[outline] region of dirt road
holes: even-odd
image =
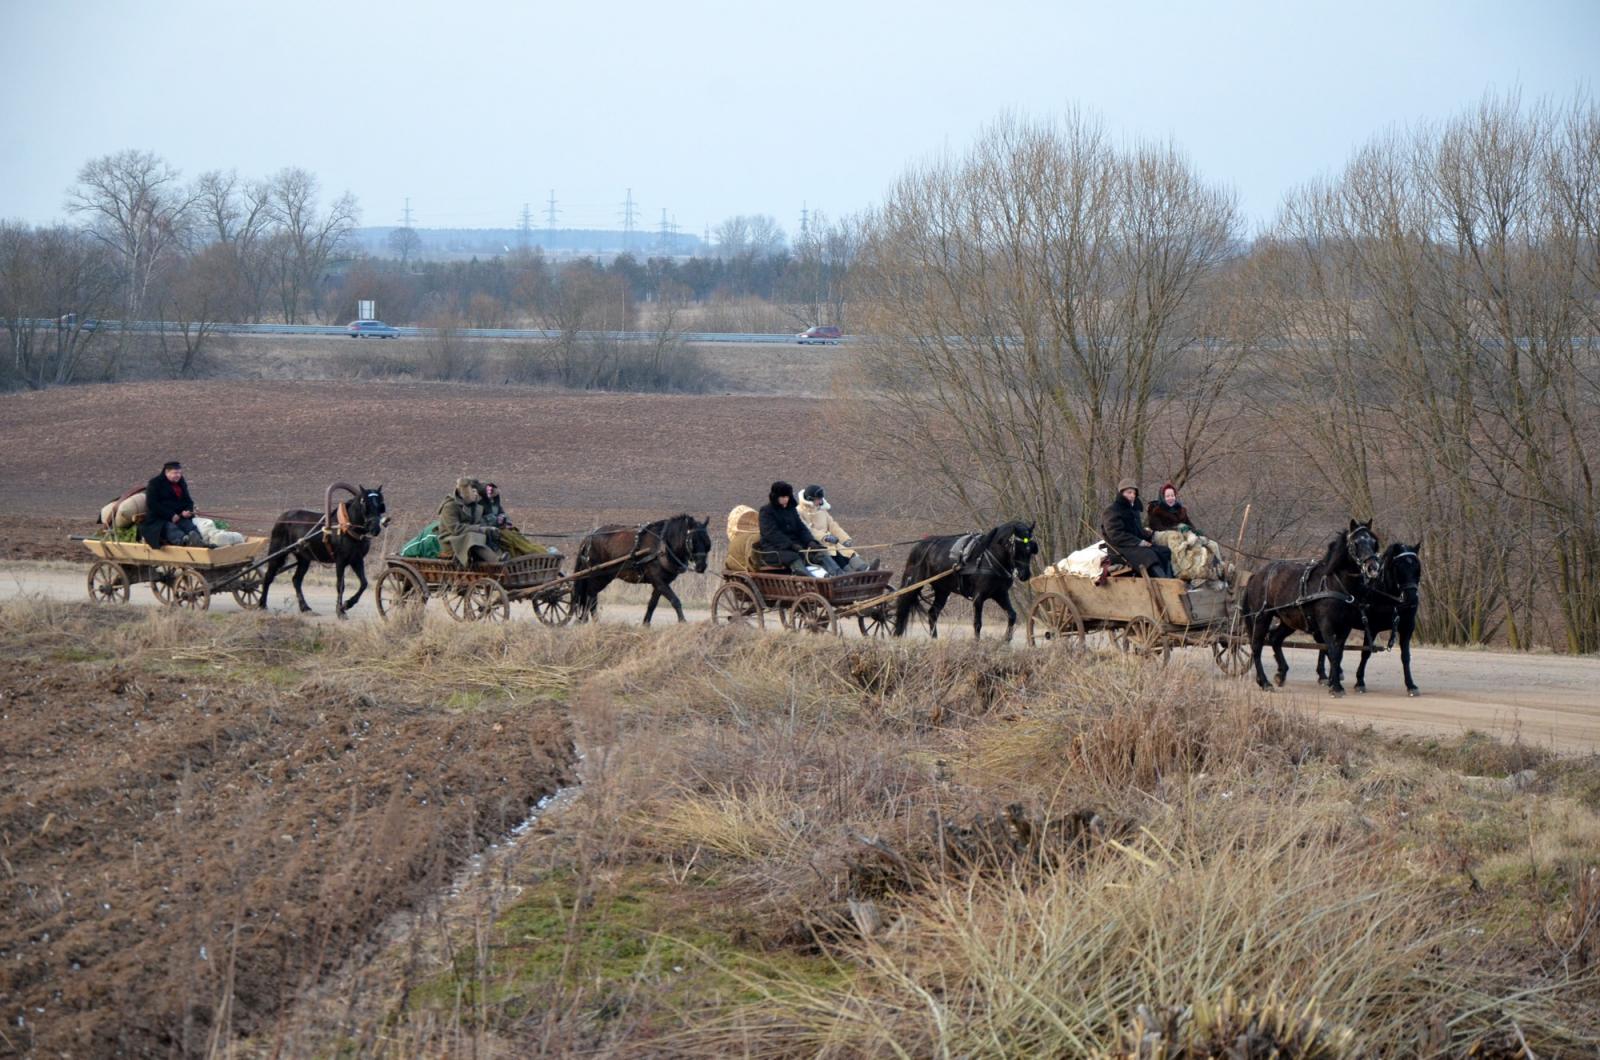
[[[1423,695],[1410,699],[1404,693],[1397,656],[1378,656],[1368,668],[1369,692],[1334,700],[1314,684],[1314,655],[1298,651],[1290,656],[1291,672],[1285,691],[1273,693],[1321,717],[1396,731],[1453,735],[1474,730],[1568,753],[1600,753],[1600,659],[1445,649],[1416,648],[1412,669]],[[0,562],[0,598],[33,595],[72,601],[85,600],[86,564]],[[642,620],[644,589],[613,590],[602,598],[602,621],[634,623]],[[306,580],[307,596],[318,621],[333,621],[332,577],[315,573]],[[271,607],[274,612],[293,612],[295,605],[287,576],[272,588]],[[1174,663],[1210,668],[1209,653],[1196,649],[1175,652]],[[135,586],[129,603],[139,606],[155,606],[147,586]],[[240,609],[227,594],[213,599],[212,610],[235,613]],[[377,620],[369,598],[357,606],[355,621]],[[685,603],[691,622],[706,618],[705,605]],[[963,638],[971,634],[963,622],[946,630],[946,635]],[[514,621],[532,621],[526,609],[519,606],[512,611]],[[671,623],[671,611],[662,604],[655,621]]]

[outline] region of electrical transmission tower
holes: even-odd
[[[531,226],[531,217],[530,204],[525,201],[519,218],[520,226],[520,245],[522,249],[526,250],[530,244]]]
[[[403,215],[400,223],[403,228],[412,228],[412,210],[410,204],[410,198],[406,197],[404,201]]]
[[[548,238],[553,239],[558,212],[556,200],[553,187],[550,191],[545,211]],[[548,251],[552,246],[547,246]]]
[[[807,204],[803,199],[802,209],[800,217],[800,234],[802,242],[806,240],[809,234],[809,212]]]
[[[624,236],[623,241],[624,252],[628,253],[632,252],[635,223],[636,205],[634,201],[631,186],[626,192],[622,215]]]

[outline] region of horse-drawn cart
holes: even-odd
[[[714,595],[711,604],[712,622],[765,628],[767,611],[775,611],[781,627],[797,631],[839,633],[840,622],[854,618],[864,637],[887,636],[890,626],[888,604],[899,592],[887,590],[894,572],[886,570],[851,572],[823,578],[780,572],[723,570],[723,584]]]
[[[380,615],[386,619],[421,608],[431,598],[442,597],[451,616],[459,621],[503,621],[509,619],[511,602],[528,600],[540,622],[554,626],[564,625],[572,616],[570,578],[561,576],[559,554],[538,554],[516,557],[501,563],[475,563],[463,568],[453,559],[386,556],[386,568],[375,585],[375,599]]]
[[[1174,646],[1209,646],[1216,666],[1232,677],[1244,673],[1250,664],[1250,654],[1231,588],[1194,584],[1173,578],[1152,578],[1142,569],[1136,574],[1091,579],[1051,569],[1030,580],[1036,598],[1028,614],[1027,636],[1029,645],[1056,643],[1075,650],[1085,647],[1091,634],[1102,633],[1120,650],[1165,661]]]
[[[87,575],[88,596],[97,603],[128,602],[131,586],[145,582],[163,605],[195,610],[207,610],[213,593],[229,590],[240,607],[254,607],[259,600],[262,581],[260,565],[269,541],[264,537],[249,537],[242,543],[212,548],[169,545],[156,549],[142,542],[125,542],[102,537],[81,538],[86,547],[98,557]]]

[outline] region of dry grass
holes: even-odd
[[[1600,1028],[1595,942],[1600,936],[1600,821],[1590,800],[1600,762],[1536,759],[1471,738],[1423,749],[1317,723],[1263,696],[1184,668],[970,643],[885,644],[710,629],[459,627],[432,616],[415,629],[307,627],[293,620],[174,617],[111,621],[87,609],[35,603],[0,610],[0,647],[79,641],[123,657],[286,672],[286,686],[325,695],[392,695],[468,711],[526,694],[565,702],[582,755],[582,792],[494,869],[503,889],[420,928],[436,957],[404,959],[406,985],[378,1014],[328,1033],[296,1032],[295,1047],[389,1055],[1122,1055],[1148,1057],[1224,1055],[1244,1037],[1259,1056],[1509,1055],[1583,1055]]]

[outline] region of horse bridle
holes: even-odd
[[[1013,528],[1007,539],[1011,544],[1009,565],[1003,565],[991,555],[991,550],[1000,542],[991,540],[979,554],[978,565],[980,569],[986,564],[1016,581],[1028,581],[1027,577],[1020,573],[1017,564],[1015,542],[1031,543],[1031,531],[1026,534],[1020,534]]]
[[[678,572],[685,572],[693,568],[693,553],[689,543],[692,536],[692,531],[689,526],[685,526],[685,555],[680,555],[674,551],[665,533],[666,527],[673,521],[669,519],[659,523],[661,529],[654,529],[659,524],[644,524],[636,532],[636,539],[647,533],[655,537],[658,542],[658,547],[650,556],[642,557],[630,566],[637,567],[658,555],[664,555],[671,563],[676,565]]]

